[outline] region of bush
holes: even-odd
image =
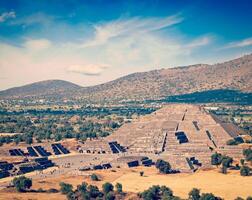
[[[17,191],[19,192],[23,192],[27,189],[29,189],[32,185],[32,179],[26,178],[25,176],[21,176],[19,177],[15,177],[13,180],[13,184]]]
[[[72,192],[73,186],[72,185],[67,183],[61,182],[60,185],[60,190],[62,194],[67,194],[71,192]]]
[[[171,199],[175,199],[177,198],[173,196],[173,193],[171,189],[165,186],[154,186],[150,187],[147,191],[146,189],[143,193],[140,194],[141,198],[143,198],[145,200],[162,199],[168,200]]]
[[[218,200],[222,198],[220,198],[215,196],[211,193],[203,193],[200,198],[200,200]]]
[[[143,176],[144,175],[144,171],[140,171],[140,176]]]
[[[240,175],[243,176],[249,176],[250,175],[250,171],[251,169],[247,166],[242,166],[240,170]]]
[[[107,193],[105,196],[105,200],[115,200],[115,197],[113,193],[111,192]]]
[[[162,173],[166,174],[169,173],[169,172],[171,168],[170,164],[167,162],[163,160],[159,159],[159,161],[158,159],[155,165],[158,170],[159,168],[159,172]]]
[[[91,198],[98,198],[96,197],[100,196],[101,193],[100,192],[97,186],[89,185],[88,188],[89,194]]]
[[[87,183],[83,182],[82,184],[77,186],[77,191],[81,192],[82,193],[88,192],[87,191]]]
[[[120,183],[116,183],[115,187],[117,192],[120,193],[124,192],[123,191],[122,188],[122,184]]]
[[[230,167],[231,163],[232,165],[233,160],[234,159],[228,156],[223,156],[221,160],[222,166],[227,168]]]
[[[211,159],[211,164],[213,165],[217,165],[217,166],[221,164],[222,160],[222,155],[220,153],[214,152],[216,153],[212,154]]]
[[[105,194],[106,194],[113,191],[113,187],[114,188],[112,184],[108,182],[107,182],[102,185],[103,191]]]
[[[192,200],[199,200],[200,198],[200,190],[196,188],[194,188],[189,192],[188,196],[189,194],[189,199]]]
[[[252,149],[244,149],[243,152],[244,157],[245,156],[246,161],[252,161]]]
[[[94,181],[99,181],[99,179],[97,175],[96,174],[92,174],[91,176],[91,180]]]

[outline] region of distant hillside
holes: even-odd
[[[40,97],[44,96],[45,97],[60,96],[64,97],[66,95],[72,93],[70,94],[76,93],[75,91],[79,90],[81,87],[77,85],[67,81],[59,80],[48,80],[46,81],[42,81],[26,85],[20,87],[16,87],[9,89],[0,92],[0,97],[22,98],[29,97]]]
[[[226,62],[213,65],[201,64],[190,66],[171,68],[131,74],[106,83],[90,87],[83,87],[64,81],[45,81],[7,90],[0,92],[0,98],[16,98],[49,96],[82,99],[93,101],[112,101],[110,100],[121,101],[155,99],[165,98],[165,97],[170,96],[212,90],[225,89],[242,91],[243,92],[252,92],[252,54]]]

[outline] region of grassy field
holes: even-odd
[[[101,181],[95,182],[90,180],[89,171],[85,176],[63,175],[52,178],[46,178],[42,180],[33,180],[33,189],[43,188],[44,189],[55,188],[59,189],[59,182],[63,181],[71,184],[75,187],[79,184],[84,181],[97,186],[101,188],[102,184],[107,181],[115,184],[119,181],[123,186],[124,191],[136,193],[144,190],[153,185],[165,185],[169,187],[174,191],[175,195],[186,198],[189,191],[194,187],[201,189],[202,192],[211,192],[227,200],[231,200],[239,196],[244,198],[252,194],[251,186],[252,184],[252,177],[241,177],[238,171],[230,171],[226,175],[219,173],[217,169],[208,171],[200,171],[193,174],[160,175],[154,167],[149,168],[140,167],[132,169],[114,169],[117,171],[105,170],[98,171],[94,172],[101,178]],[[8,195],[8,199],[55,199],[66,199],[62,194],[28,193],[20,194],[13,191],[11,193],[6,189],[0,191],[0,200],[5,200]],[[144,171],[144,175],[142,178],[139,174],[140,171]]]

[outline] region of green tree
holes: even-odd
[[[19,177],[15,177],[13,180],[13,184],[17,191],[19,192],[23,192],[27,189],[29,189],[32,185],[32,179],[26,178],[25,176],[21,176]]]
[[[122,184],[120,183],[116,183],[115,187],[117,192],[120,193],[124,192],[123,191],[122,188]]]
[[[233,160],[234,159],[228,156],[223,156],[221,160],[222,166],[225,166],[226,168],[230,167],[231,163],[232,165]]]
[[[60,190],[62,194],[67,194],[71,192],[72,192],[73,186],[70,184],[62,182],[60,182]]]
[[[242,166],[240,170],[240,175],[243,176],[249,176],[250,175],[250,171],[251,169],[247,166]]]
[[[159,159],[158,159],[155,165],[158,170],[159,168],[159,172],[162,173],[166,174],[169,173],[170,169],[171,169],[171,165],[167,162],[163,160]]]
[[[222,160],[222,155],[219,153],[215,152],[215,153],[211,155],[211,163],[212,165],[216,165],[217,166],[221,164]]]
[[[240,159],[240,162],[242,166],[244,165],[245,161],[244,159]]]
[[[196,188],[194,188],[189,192],[188,196],[189,194],[189,199],[192,200],[199,200],[200,198],[200,190]]]
[[[96,198],[101,194],[97,186],[89,185],[88,188],[89,194],[91,198]]]
[[[203,193],[200,198],[200,200],[216,200],[221,199],[215,196],[211,193]]]
[[[97,175],[93,173],[91,176],[91,180],[94,181],[99,181],[99,179]]]
[[[115,200],[115,197],[113,193],[111,192],[107,193],[105,196],[105,200]]]
[[[105,194],[106,194],[113,191],[113,187],[114,188],[112,184],[108,182],[107,182],[102,185],[103,191]]]

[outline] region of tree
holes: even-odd
[[[240,162],[242,166],[244,165],[245,161],[244,159],[240,159]]]
[[[221,164],[222,160],[222,155],[220,153],[214,152],[216,153],[212,154],[211,159],[211,163],[212,165],[216,165],[217,166]]]
[[[108,182],[107,182],[102,185],[103,191],[105,194],[106,194],[113,191],[113,187],[114,188],[112,184]]]
[[[94,181],[99,181],[99,179],[97,175],[96,174],[92,174],[91,176],[91,180]]]
[[[245,156],[246,161],[252,161],[252,149],[244,149],[243,152],[244,157]]]
[[[155,185],[151,187],[143,192],[142,192],[140,196],[145,200],[150,200],[159,199],[160,197],[160,186],[155,186]]]
[[[87,191],[87,183],[83,182],[82,184],[77,186],[77,190],[82,193],[88,192]]]
[[[158,170],[159,168],[159,172],[162,173],[166,174],[169,173],[170,169],[171,169],[171,165],[167,162],[163,160],[159,159],[158,159],[155,165]]]
[[[105,196],[105,200],[115,200],[115,197],[113,193],[111,192],[107,193]]]
[[[200,200],[216,200],[221,199],[215,196],[211,193],[203,193],[200,198]]]
[[[240,170],[240,175],[243,176],[249,176],[250,175],[250,171],[251,169],[247,166],[242,166]]]
[[[221,173],[226,174],[227,174],[227,167],[226,166],[222,166],[221,169]]]
[[[120,193],[124,192],[123,191],[122,188],[122,184],[120,183],[116,183],[115,187],[117,192]]]
[[[26,178],[25,176],[21,176],[19,177],[15,177],[13,180],[13,184],[17,191],[19,192],[23,192],[27,189],[29,189],[32,185],[32,179]]]
[[[221,160],[222,166],[227,168],[230,167],[231,163],[232,165],[233,160],[234,159],[228,156],[223,156]]]
[[[89,185],[88,188],[89,194],[91,198],[96,198],[101,194],[97,186]]]
[[[173,191],[169,188],[165,186],[161,186],[160,189],[162,198],[167,197],[173,197]]]
[[[71,192],[72,192],[73,186],[72,185],[67,183],[61,182],[60,185],[60,190],[62,194],[67,194]]]
[[[144,175],[144,171],[140,171],[140,176],[143,176]]]
[[[188,196],[189,194],[189,199],[192,200],[199,200],[200,198],[200,190],[196,188],[194,188],[189,192]]]

